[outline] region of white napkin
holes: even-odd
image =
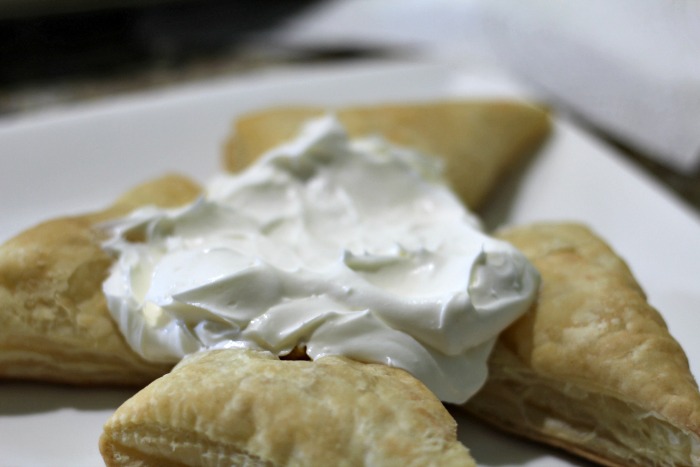
[[[700,169],[700,3],[681,0],[593,0],[564,2],[533,0],[526,2],[498,0],[485,7],[485,30],[497,54],[509,65],[576,112],[637,150],[681,172],[691,172]]]
[[[365,46],[412,47],[435,58],[462,52],[466,62],[476,57],[498,63],[534,85],[555,105],[561,104],[638,151],[678,171],[689,173],[700,169],[700,2],[688,0],[570,0],[565,2],[549,0],[335,0],[321,4],[318,8],[293,21],[276,34],[277,39],[291,46],[327,46],[351,44]]]

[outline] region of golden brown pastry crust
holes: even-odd
[[[468,451],[456,438],[456,424],[444,407],[424,385],[404,371],[377,364],[363,364],[339,357],[324,357],[313,362],[304,360],[281,360],[268,353],[230,349],[201,352],[185,359],[169,374],[155,381],[120,407],[107,423],[100,441],[100,448],[107,465],[214,465],[317,466],[340,465],[407,466],[475,466]]]
[[[101,285],[113,260],[101,248],[102,234],[95,226],[103,221],[124,215],[143,205],[176,206],[191,200],[200,192],[198,186],[184,177],[172,175],[161,178],[131,190],[108,209],[92,214],[58,219],[43,223],[16,236],[0,247],[0,377],[81,384],[144,384],[166,372],[170,367],[145,362],[132,351],[119,332],[107,309]]]
[[[378,134],[395,143],[443,158],[446,164],[445,174],[462,200],[472,209],[479,209],[487,195],[505,173],[539,146],[550,133],[550,121],[547,112],[538,107],[513,101],[480,101],[472,100],[374,106],[337,109],[335,113],[350,135],[354,137]],[[225,148],[225,166],[232,171],[241,170],[267,150],[293,137],[308,119],[322,115],[327,109],[309,107],[275,108],[244,116],[236,121],[234,130]]]
[[[486,386],[465,407],[485,419],[516,433],[553,444],[607,465],[699,465],[700,459],[700,395],[683,350],[672,337],[659,313],[650,306],[627,266],[604,242],[583,226],[571,224],[541,224],[508,230],[500,235],[525,253],[542,274],[542,285],[535,307],[502,334],[490,360],[490,375]]]

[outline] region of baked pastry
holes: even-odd
[[[351,137],[379,134],[391,142],[443,158],[445,162],[445,173],[453,188],[467,206],[474,210],[481,207],[486,197],[505,173],[541,145],[549,134],[551,123],[547,112],[538,106],[513,101],[444,101],[446,102],[342,108],[335,111],[336,115]],[[249,114],[237,120],[225,149],[225,166],[232,171],[237,171],[247,166],[264,152],[293,137],[305,122],[324,113],[327,109],[308,107],[271,108]]]
[[[108,209],[92,214],[58,219],[43,223],[16,236],[0,247],[0,377],[81,384],[145,384],[169,370],[169,366],[146,362],[130,349],[109,314],[101,287],[113,259],[102,250],[99,224],[109,219],[122,216],[143,205],[177,206],[196,198],[200,187],[183,177],[172,175],[149,182],[128,192]]]
[[[339,357],[324,357],[312,362],[307,360],[281,360],[269,353],[248,350],[226,349],[199,352],[187,357],[169,374],[155,381],[121,406],[106,424],[100,440],[100,449],[108,466],[135,465],[232,465],[265,466],[301,465],[308,466],[351,465],[416,466],[475,466],[468,451],[456,438],[456,424],[444,407],[423,384],[404,371],[377,364],[365,364]]]
[[[626,265],[605,243],[586,228],[576,224],[541,224],[505,231],[501,236],[523,251],[541,273],[542,283],[538,300],[531,310],[502,334],[490,358],[488,382],[465,406],[469,411],[508,431],[560,447],[602,464],[613,466],[652,465],[700,465],[700,395],[683,350],[671,336],[660,314],[647,303],[645,296]]]

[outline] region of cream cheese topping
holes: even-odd
[[[350,140],[335,119],[329,116],[310,122],[298,138],[267,153],[255,165],[238,175],[222,175],[212,181],[199,201],[177,210],[146,208],[105,226],[112,234],[105,247],[118,257],[103,287],[110,310],[131,347],[147,360],[173,363],[190,353],[209,348],[254,348],[283,355],[303,345],[311,359],[340,354],[361,361],[382,363],[405,369],[426,384],[444,402],[464,403],[487,379],[486,361],[498,333],[524,312],[533,301],[539,280],[537,272],[513,246],[483,234],[478,219],[466,210],[444,182],[439,161],[375,138]]]

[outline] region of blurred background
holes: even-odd
[[[700,2],[685,0],[552,1],[478,0],[313,0],[234,1],[208,0],[0,0],[0,122],[29,113],[119,95],[238,75],[254,70],[378,60],[446,60],[487,64],[503,70],[534,89],[545,103],[590,129],[666,185],[700,213]]]

